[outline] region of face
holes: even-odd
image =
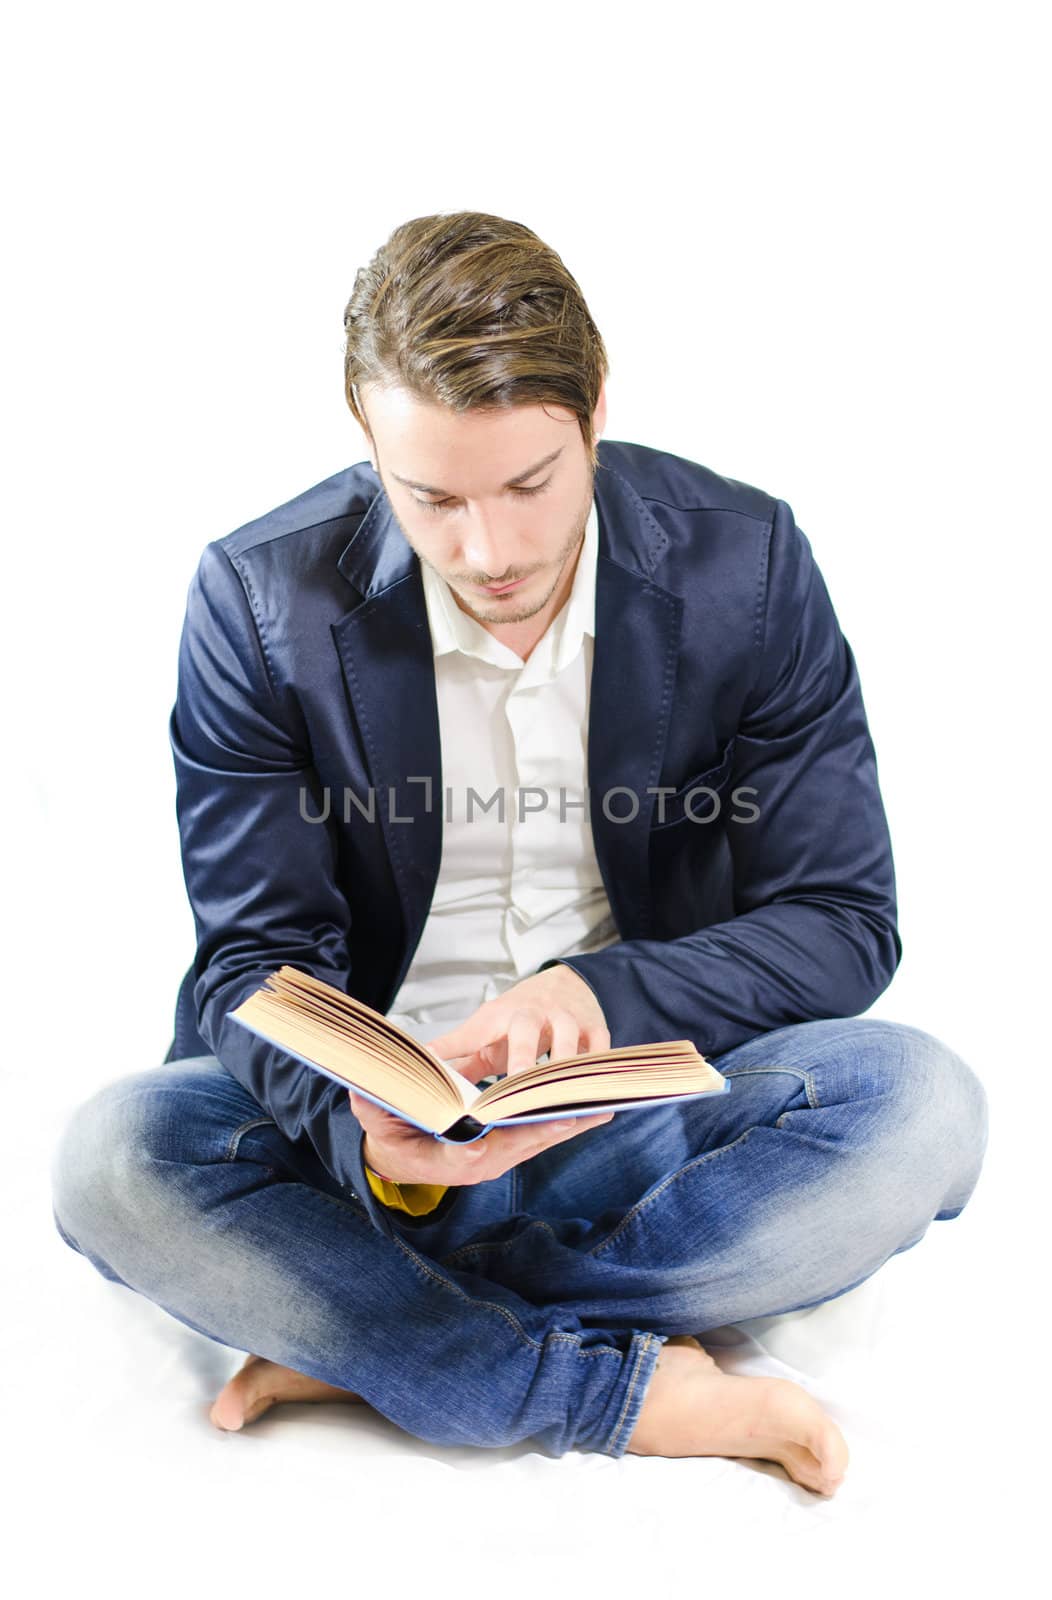
[[[575,413],[549,404],[516,406],[500,412],[455,414],[443,407],[424,403],[401,388],[383,388],[370,384],[363,387],[359,398],[373,438],[366,438],[371,459],[410,547],[446,581],[459,607],[484,625],[520,623],[556,610],[568,593],[592,502],[594,474]],[[601,433],[606,415],[605,384],[594,415],[594,430]],[[493,592],[496,585],[513,585],[501,593]]]

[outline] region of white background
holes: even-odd
[[[908,1527],[894,1498],[894,1451],[839,1557],[833,1501],[803,1559],[808,1592],[860,1593],[869,1580],[1004,1575],[1033,1536],[1028,1503],[1044,1463],[1036,1407],[1046,1347],[1033,1313],[1047,1273],[1042,1174],[1047,1048],[1045,792],[1048,488],[1047,166],[1040,164],[1048,64],[1029,5],[568,6],[455,6],[421,12],[217,3],[201,5],[38,4],[5,29],[4,555],[5,884],[10,1025],[6,1058],[10,1374],[18,1373],[4,1442],[25,1501],[20,1532],[65,1580],[104,1567],[110,1593],[177,1592],[211,1581],[375,1586],[441,1570],[402,1530],[422,1516],[398,1436],[379,1477],[333,1447],[318,1491],[287,1500],[315,1459],[268,1435],[249,1494],[231,1450],[219,1475],[203,1404],[232,1368],[201,1340],[189,1386],[182,1326],[158,1334],[162,1312],[99,1278],[53,1233],[47,1176],[49,1150],[72,1109],[103,1082],[162,1060],[194,931],[182,883],[167,732],[186,589],[203,546],[367,453],[342,397],[342,312],[357,270],[401,220],[438,210],[485,209],[525,222],[556,248],[582,288],[611,355],[607,436],[675,451],[788,500],[813,547],[859,667],[895,849],[904,963],[873,1012],[931,1030],[960,1052],[986,1082],[992,1113],[987,1166],[969,1209],[886,1268],[911,1286],[895,1325],[926,1401],[897,1424],[895,1450],[936,1469]],[[634,1591],[660,1568],[669,1583],[739,1582],[762,1555],[789,1582],[815,1515],[761,1497],[731,1538],[704,1514],[717,1462],[631,1463],[649,1478],[585,1474],[615,1548],[578,1552],[569,1476],[533,1463],[487,1510],[502,1518],[521,1494],[530,1535],[506,1572],[494,1551],[464,1574],[468,1593],[515,1586],[550,1536],[563,1577]],[[478,1460],[469,1478],[428,1478],[428,1542],[486,1509]],[[169,1467],[172,1391],[193,1423]],[[134,1449],[113,1419],[140,1408]],[[162,1339],[168,1365],[141,1378]]]

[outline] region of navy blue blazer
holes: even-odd
[[[602,439],[594,487],[598,516],[595,643],[586,754],[592,838],[620,940],[598,952],[564,958],[596,992],[615,1045],[688,1037],[710,1059],[755,1035],[795,1022],[859,1014],[887,987],[900,959],[892,851],[856,665],[807,540],[786,502],[667,451]],[[441,857],[443,792],[433,655],[419,561],[401,532],[379,479],[366,460],[205,547],[189,588],[170,723],[183,868],[197,933],[197,954],[180,987],[170,1059],[214,1053],[291,1141],[361,1199],[377,1228],[390,1233],[389,1215],[365,1181],[360,1130],[343,1089],[224,1018],[282,962],[298,966],[386,1013],[406,974],[426,920]],[[433,1222],[457,1200],[454,1186],[425,1221]]]

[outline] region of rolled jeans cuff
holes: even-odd
[[[617,1458],[624,1455],[641,1411],[649,1383],[657,1363],[662,1345],[668,1336],[648,1331],[636,1331],[623,1358],[620,1377],[591,1431],[575,1438],[573,1449],[593,1451]]]

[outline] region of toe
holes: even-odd
[[[778,1459],[792,1478],[803,1486],[815,1491],[823,1491],[827,1485],[827,1478],[820,1462],[808,1448],[787,1440],[779,1453]]]
[[[843,1434],[831,1419],[824,1418],[806,1433],[805,1443],[821,1465],[824,1477],[828,1480],[838,1482],[843,1476],[847,1466],[849,1453]]]
[[[254,1421],[270,1408],[276,1402],[273,1396],[264,1394],[256,1397],[246,1408],[244,1415],[244,1423],[250,1423]]]
[[[243,1420],[240,1407],[232,1405],[229,1397],[224,1390],[212,1405],[208,1416],[214,1425],[226,1431],[237,1431],[242,1425]]]

